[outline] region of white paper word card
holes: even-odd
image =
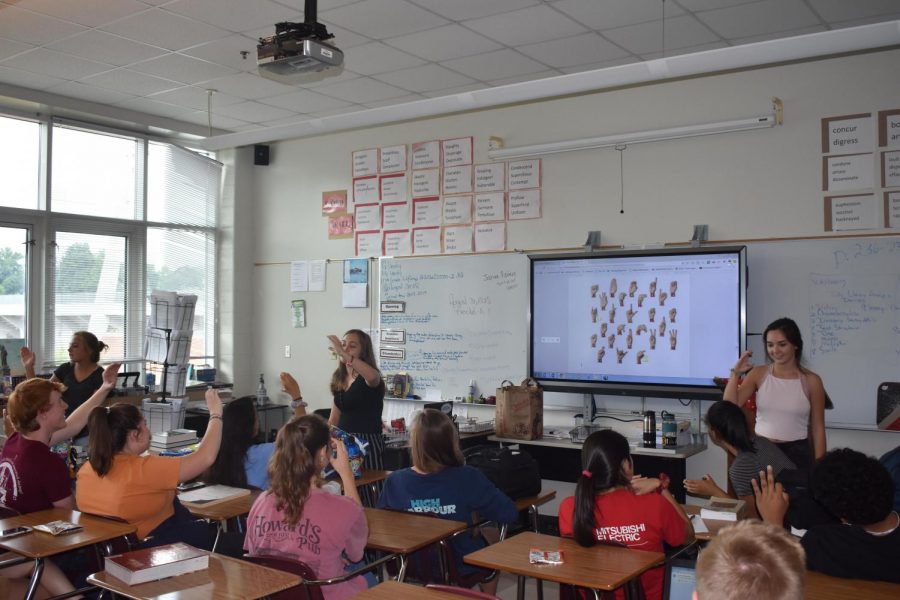
[[[386,230],[391,229],[398,229],[410,226],[410,221],[409,206],[407,202],[398,202],[394,203],[382,203],[382,229]]]
[[[400,201],[404,202],[408,200],[407,185],[407,177],[406,173],[397,173],[399,174],[387,175],[380,177],[381,193],[381,202],[395,202]]]
[[[465,253],[471,253],[473,248],[472,235],[473,231],[471,226],[450,226],[443,228],[443,251],[448,254]]]
[[[442,225],[442,204],[439,198],[422,198],[413,200],[413,224],[420,227],[437,226]]]
[[[506,180],[506,163],[502,163],[475,164],[474,177],[475,184],[474,189],[475,192],[496,192],[505,190]]]
[[[441,146],[438,140],[421,142],[412,144],[412,170],[439,168],[441,165]]]
[[[508,190],[532,188],[537,188],[541,186],[541,159],[533,159],[513,162],[510,162],[508,166]]]
[[[459,166],[457,167],[448,167],[443,170],[443,194],[447,195],[451,194],[470,193],[472,190],[472,166]]]
[[[494,223],[480,223],[476,225],[474,230],[475,252],[483,252],[502,251],[506,249],[506,222],[496,222]]]
[[[541,218],[541,189],[529,189],[509,192],[509,220],[530,219]]]
[[[354,220],[357,230],[365,231],[381,229],[381,207],[378,203],[359,204],[355,208]]]
[[[407,150],[406,145],[400,145],[381,148],[380,153],[380,173],[384,174],[402,172],[406,171],[407,165]]]
[[[444,140],[441,142],[442,146],[443,164],[443,168],[465,165],[472,165],[473,161],[473,137],[468,137]]]
[[[474,195],[475,222],[504,220],[506,218],[505,209],[505,200],[506,194],[500,192],[498,193],[483,193]]]
[[[378,176],[371,176],[355,179],[353,182],[353,198],[354,204],[362,204],[376,202],[380,202]]]
[[[440,235],[441,231],[441,227],[423,227],[413,229],[413,254],[440,254],[441,250]]]
[[[353,178],[375,175],[378,173],[378,148],[369,149],[354,151],[352,154],[352,174]]]
[[[355,235],[355,244],[356,256],[363,257],[373,257],[381,256],[381,243],[382,239],[381,232],[377,231],[357,231]]]
[[[407,228],[403,230],[389,231],[384,231],[383,251],[386,256],[406,256],[412,254],[410,232]]]
[[[472,195],[462,195],[460,196],[448,196],[444,197],[443,210],[443,223],[447,225],[470,224],[472,221]]]
[[[412,198],[428,197],[432,197],[440,195],[440,169],[426,169],[424,170],[417,170],[412,172]]]

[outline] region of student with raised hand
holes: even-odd
[[[838,577],[884,581],[900,583],[900,571],[897,560],[900,555],[900,516],[893,509],[893,483],[887,470],[875,459],[848,448],[831,450],[817,464],[812,474],[811,489],[814,498],[838,519],[839,523],[823,524],[810,527],[800,541],[806,553],[806,564],[808,569]],[[760,473],[760,482],[753,482],[758,510],[765,521],[779,526],[783,523],[790,501],[781,484],[776,482],[772,469]]]
[[[274,443],[255,443],[259,430],[259,420],[255,405],[255,396],[244,396],[225,404],[223,412],[223,429],[221,446],[213,464],[202,475],[202,480],[208,484],[217,484],[243,488],[269,489],[269,482],[267,472],[269,460],[274,450]]]
[[[627,439],[614,430],[602,430],[590,434],[582,446],[582,473],[577,482],[575,496],[564,498],[559,509],[559,528],[561,537],[573,537],[581,546],[589,547],[601,542],[641,550],[663,552],[663,542],[673,547],[693,542],[694,532],[689,517],[668,490],[668,477],[648,478],[634,475],[633,464]],[[662,598],[664,569],[660,567],[646,571],[640,578],[647,600],[658,600]],[[624,598],[624,592],[618,588],[616,598]]]
[[[464,522],[471,527],[473,513],[486,520],[502,523],[514,522],[518,517],[515,504],[477,469],[466,465],[459,444],[458,434],[449,416],[438,410],[426,409],[414,415],[410,431],[410,450],[413,467],[392,472],[386,481],[377,505],[380,508],[398,509],[412,512],[431,513],[441,518]],[[469,535],[463,535],[452,538],[458,570],[465,574],[473,572],[474,568],[463,563],[463,556],[486,546],[486,539]],[[496,591],[497,579],[481,586],[483,591],[492,594]],[[487,529],[485,533],[493,543],[500,536]]]
[[[70,438],[87,424],[90,412],[101,404],[115,386],[120,363],[113,363],[103,373],[101,385],[87,401],[66,417],[67,406],[62,399],[66,387],[58,382],[35,378],[20,383],[9,398],[7,409],[8,418],[14,429],[0,453],[0,504],[24,513],[54,508],[75,509],[75,503],[72,493],[70,473],[66,463],[50,450],[51,445]]]
[[[362,560],[368,533],[368,527],[357,490],[347,451],[343,443],[332,439],[327,423],[315,414],[293,418],[279,430],[268,470],[270,489],[258,497],[249,512],[244,548],[250,555],[266,555],[293,558],[308,564],[320,580],[344,575],[345,565],[344,555],[351,563]],[[325,600],[344,600],[366,588],[364,577],[354,577],[348,581],[321,587]],[[330,463],[342,479],[345,496],[336,496],[318,488],[320,472]]]
[[[696,588],[693,596],[694,600],[742,600],[755,599],[778,600],[803,600],[805,596],[805,553],[799,541],[780,527],[755,520],[741,520],[733,526],[722,529],[700,554],[696,566]]]
[[[788,478],[793,477],[796,467],[778,447],[766,438],[754,435],[749,429],[743,412],[733,403],[722,401],[711,404],[705,419],[710,439],[734,458],[728,472],[737,497],[746,502],[750,517],[757,517],[754,494],[751,482],[768,465],[772,466],[776,479],[784,472]],[[689,494],[700,496],[730,497],[728,493],[723,489],[708,474],[701,480],[684,480],[684,487]]]
[[[119,403],[109,408],[97,407],[92,410],[89,421],[91,431],[89,461],[78,472],[76,499],[80,510],[97,514],[118,517],[136,526],[139,540],[152,536],[144,546],[154,546],[181,541],[209,550],[214,542],[206,523],[195,520],[176,499],[176,485],[199,476],[213,463],[219,451],[222,433],[222,402],[216,390],[208,388],[205,397],[209,413],[209,422],[204,436],[194,453],[181,457],[163,457],[143,454],[149,449],[151,434],[139,408],[129,404]]]
[[[801,365],[803,342],[799,327],[792,319],[780,318],[768,325],[763,334],[769,365],[755,367],[749,362],[753,352],[745,351],[731,370],[731,374],[722,397],[742,407],[755,392],[757,409],[755,432],[775,443],[799,469],[810,470],[815,459],[821,458],[826,453],[826,442],[824,416],[825,404],[824,386],[819,376]],[[738,377],[745,376],[739,387]]]

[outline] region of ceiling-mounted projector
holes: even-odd
[[[259,75],[284,83],[292,83],[328,69],[336,70],[343,65],[343,52],[333,45],[324,41],[335,37],[328,32],[325,26],[316,21],[316,0],[306,0],[303,23],[282,22],[275,25],[276,31],[275,35],[259,39],[257,50],[257,62]]]

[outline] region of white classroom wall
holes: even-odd
[[[900,108],[900,50],[892,50],[643,86],[271,144],[271,165],[252,167],[247,149],[221,153],[234,178],[226,185],[222,209],[230,231],[222,243],[220,288],[227,310],[221,313],[222,371],[235,380],[237,393],[252,393],[259,372],[265,372],[271,396],[278,389],[277,374],[284,369],[294,373],[313,408],[331,406],[328,383],[334,363],[326,349],[326,334],[375,326],[375,313],[368,309],[341,309],[341,262],[329,263],[326,292],[294,294],[289,291],[289,260],[352,257],[353,240],[327,240],[326,219],[321,216],[321,191],[351,188],[350,157],[352,150],[474,135],[476,162],[487,162],[488,136],[499,136],[513,146],[740,118],[769,113],[772,95],[784,100],[785,125],[774,129],[637,145],[624,150],[624,214],[620,214],[620,152],[610,149],[573,152],[543,157],[543,218],[508,223],[508,248],[530,249],[581,246],[590,230],[601,230],[604,244],[636,245],[689,240],[694,224],[708,223],[710,240],[821,235],[823,231],[821,118]],[[877,456],[900,443],[895,433],[828,430],[829,447],[847,445]],[[725,455],[715,447],[687,461],[690,478],[709,472],[724,485]],[[308,327],[293,329],[290,320],[290,300],[306,299]],[[292,358],[284,358],[284,345],[291,345]],[[791,294],[793,290],[771,290],[772,294]],[[568,414],[553,418],[568,421]]]

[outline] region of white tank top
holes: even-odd
[[[783,379],[775,377],[770,366],[766,372],[756,394],[757,413],[755,430],[757,434],[770,439],[786,442],[807,439],[808,431],[810,409],[810,402],[804,386],[804,374],[796,379]]]

